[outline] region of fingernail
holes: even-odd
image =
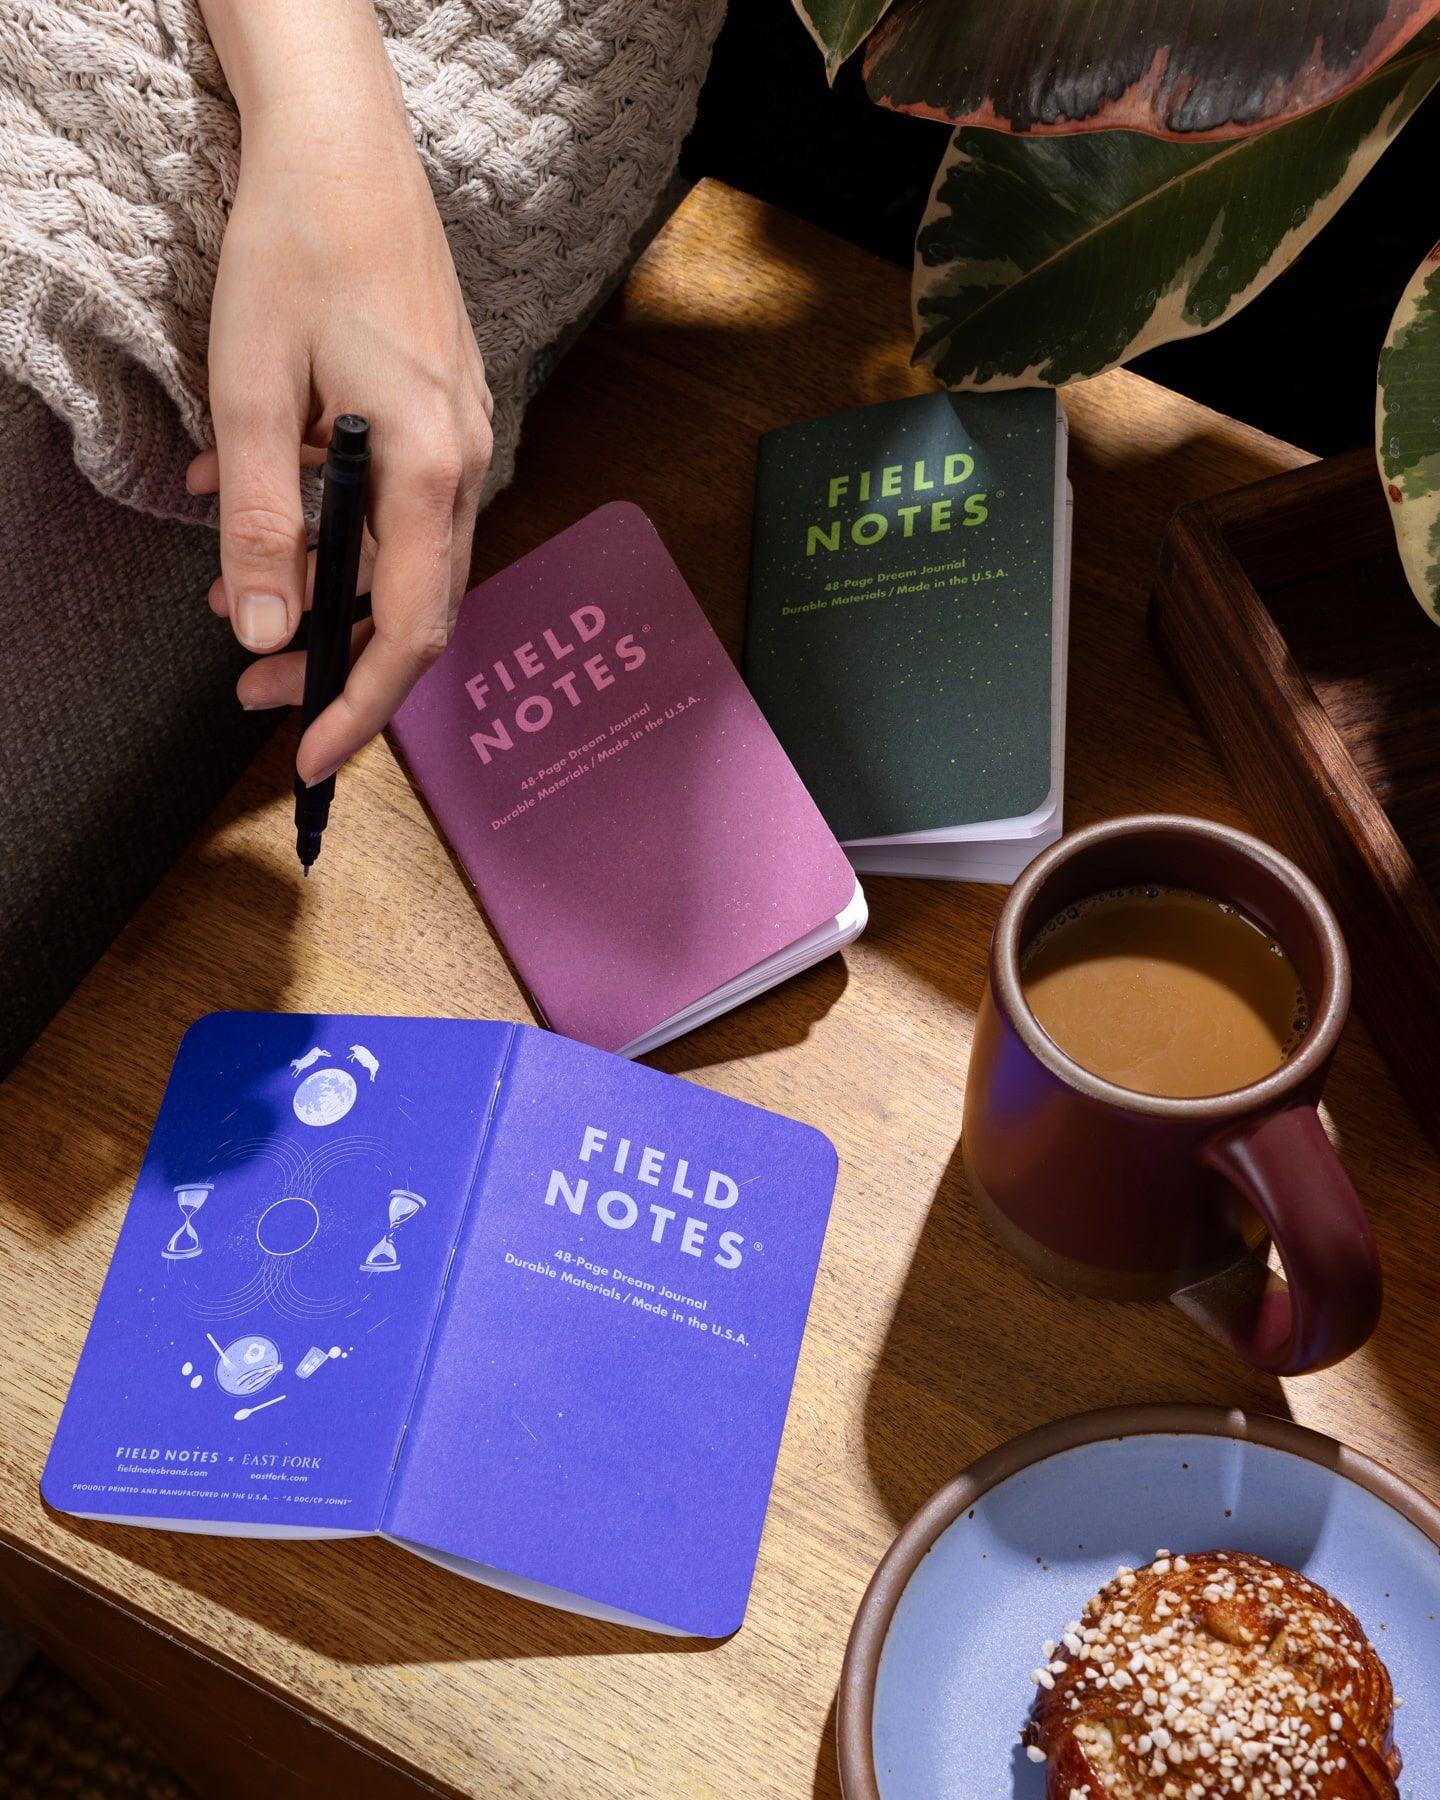
[[[288,613],[284,600],[277,594],[243,594],[237,602],[236,629],[238,637],[248,648],[258,651],[271,649],[283,641],[287,633]]]
[[[313,788],[337,773],[341,763],[337,762],[318,772],[304,781],[307,788]]]

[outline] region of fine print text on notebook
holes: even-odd
[[[226,1013],[204,1017],[184,1037],[41,1482],[55,1508],[108,1521],[226,1535],[313,1537],[377,1533],[469,1577],[557,1606],[631,1625],[720,1637],[742,1622],[837,1168],[831,1144],[811,1128],[526,1025],[398,1018]]]
[[[646,516],[635,506],[616,502],[596,511],[467,595],[449,649],[401,708],[392,728],[404,757],[545,1020],[563,1034],[623,1054],[641,1054],[806,967],[855,937],[865,922],[864,898],[849,864]]]
[[[1070,531],[1065,418],[1052,391],[981,394],[938,393],[906,398],[774,430],[761,439],[745,661],[746,678],[822,811],[859,871],[1007,881],[1061,832]]]

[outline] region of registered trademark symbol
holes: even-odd
[[[1001,489],[995,490],[997,498],[1003,498],[1005,495],[1005,490]]]
[[[648,633],[651,631],[651,625],[647,623],[641,627],[642,633]]]
[[[755,1253],[763,1253],[763,1244],[756,1242],[752,1246]]]

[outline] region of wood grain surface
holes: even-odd
[[[871,928],[853,949],[656,1055],[659,1066],[822,1127],[839,1147],[841,1174],[746,1626],[727,1643],[685,1646],[540,1609],[467,1583],[377,1540],[295,1545],[186,1537],[81,1523],[46,1514],[35,1486],[176,1045],[187,1021],[218,1007],[528,1017],[504,958],[388,748],[379,742],[344,772],[322,862],[308,884],[298,879],[289,830],[292,732],[281,733],[0,1093],[0,1301],[11,1339],[0,1367],[0,1602],[66,1653],[33,1565],[65,1574],[70,1589],[131,1618],[134,1649],[112,1630],[71,1655],[106,1662],[117,1697],[156,1637],[199,1653],[192,1682],[173,1675],[175,1707],[205,1714],[207,1682],[230,1679],[214,1750],[181,1744],[183,1770],[209,1792],[232,1793],[237,1767],[264,1768],[266,1795],[315,1793],[274,1719],[276,1701],[377,1758],[373,1792],[617,1800],[836,1795],[833,1696],[851,1618],[871,1572],[901,1521],[970,1459],[1023,1429],[1074,1410],[1130,1401],[1194,1398],[1289,1414],[1380,1457],[1433,1493],[1440,1484],[1440,1430],[1430,1379],[1440,1357],[1433,1162],[1362,1026],[1351,1022],[1329,1088],[1329,1120],[1374,1219],[1390,1287],[1375,1341],[1340,1370],[1284,1383],[1250,1373],[1172,1310],[1074,1300],[1040,1285],[993,1245],[969,1205],[956,1148],[971,1027],[998,889],[873,879]],[[482,521],[476,570],[488,574],[603,501],[626,497],[646,506],[733,653],[740,641],[756,438],[768,426],[914,390],[904,274],[721,187],[692,195],[532,410],[516,486]],[[1244,825],[1247,819],[1145,635],[1145,605],[1163,525],[1174,506],[1304,462],[1300,453],[1121,372],[1069,393],[1076,520],[1067,812],[1072,825],[1131,810],[1185,810]]]
[[[1440,746],[1434,724],[1440,689],[1440,634],[1410,594],[1371,453],[1366,451],[1273,476],[1219,498],[1183,507],[1165,533],[1151,608],[1152,631],[1214,742],[1258,829],[1298,861],[1331,897],[1350,945],[1356,971],[1356,998],[1417,1114],[1440,1146]]]

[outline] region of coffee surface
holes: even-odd
[[[1160,885],[1110,890],[1067,908],[1041,928],[1022,957],[1021,972],[1026,1001],[1045,1032],[1074,1062],[1121,1087],[1163,1097],[1205,1097],[1245,1087],[1273,1072],[1305,1036],[1309,1023],[1306,1000],[1292,963],[1279,944],[1238,910],[1204,895]]]

